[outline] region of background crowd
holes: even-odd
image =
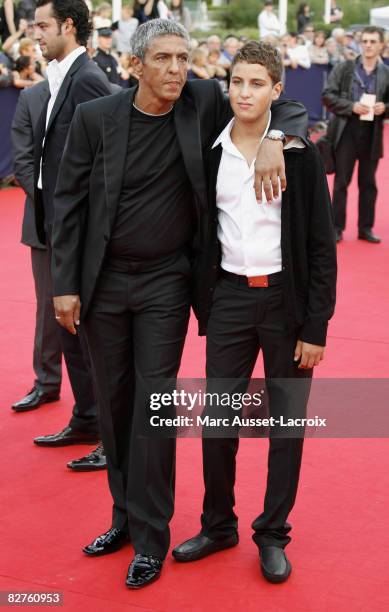
[[[218,79],[223,90],[228,91],[230,61],[238,50],[248,39],[232,31],[223,37],[211,32],[203,36],[197,26],[196,15],[185,4],[185,0],[135,0],[130,3],[123,3],[121,17],[118,21],[112,22],[112,5],[106,2],[96,6],[86,0],[92,15],[94,29],[88,43],[88,53],[106,74],[110,83],[126,88],[130,87],[136,83],[130,64],[131,50],[131,36],[139,25],[153,18],[162,17],[180,22],[191,34],[191,62],[188,79]],[[281,52],[285,69],[284,81],[292,83],[292,72],[310,71],[312,67],[319,66],[323,68],[318,76],[312,75],[312,80],[300,81],[290,88],[286,87],[286,95],[302,101],[309,109],[309,102],[303,94],[315,94],[320,106],[320,95],[332,68],[343,61],[356,58],[361,52],[360,44],[362,28],[355,27],[347,30],[342,27],[343,11],[336,0],[332,0],[331,17],[332,30],[315,29],[312,12],[309,3],[301,3],[295,15],[295,31],[284,31],[272,0],[265,0],[264,5],[258,7],[258,37],[278,48]],[[0,89],[11,88],[6,105],[16,108],[18,96],[17,90],[32,86],[46,77],[46,63],[34,38],[34,0],[3,0],[0,11],[0,32],[2,44],[0,52]],[[311,127],[321,129],[327,118],[327,112],[319,109],[310,113]],[[3,185],[13,183],[13,178],[9,163],[0,165],[0,180]],[[389,34],[386,34],[386,42],[382,54],[382,61],[389,65]],[[12,107],[8,115],[12,119]]]

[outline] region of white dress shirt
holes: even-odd
[[[86,48],[83,46],[78,47],[70,53],[60,62],[53,60],[48,64],[46,71],[51,95],[48,104],[46,118],[46,131],[47,129],[52,111],[61,86],[69,70],[77,58],[81,55],[86,52]],[[40,170],[40,175],[38,181],[38,188],[42,189],[42,167]],[[44,139],[43,141],[42,150],[44,146]]]
[[[216,202],[218,213],[218,238],[221,244],[222,256],[221,267],[227,271],[240,275],[249,276],[265,275],[281,271],[282,267],[281,244],[281,196],[268,203],[264,194],[261,203],[257,201],[254,188],[254,159],[249,167],[245,158],[232,141],[230,135],[234,120],[233,118],[214,143],[213,148],[221,144],[223,150],[217,177]],[[305,146],[300,139],[293,139],[284,148],[296,147],[300,148]],[[260,142],[262,141],[268,131],[271,119],[270,114],[268,124]]]

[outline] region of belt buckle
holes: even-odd
[[[268,275],[260,275],[262,276],[257,276],[247,277],[249,287],[268,287],[269,285],[268,279]]]

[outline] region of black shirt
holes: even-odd
[[[154,116],[147,115],[132,107],[123,183],[115,222],[109,246],[108,259],[138,261],[157,259],[187,246],[191,240],[193,232],[193,202],[192,189],[186,172],[182,155],[176,133],[173,110],[164,115]]]
[[[297,15],[297,30],[299,34],[302,33],[306,25],[308,25],[311,21],[311,17],[304,14],[301,14]]]

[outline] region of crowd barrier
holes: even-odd
[[[287,67],[285,73],[284,95],[287,98],[301,102],[307,108],[309,119],[309,123],[312,124],[325,120],[328,116],[325,108],[322,104],[321,98],[323,87],[325,86],[330,69],[330,65],[323,65],[313,64],[308,70],[300,67],[294,69]]]
[[[20,92],[22,90],[12,87],[0,88],[0,180],[12,174],[13,172],[13,163],[11,139],[11,126]]]

